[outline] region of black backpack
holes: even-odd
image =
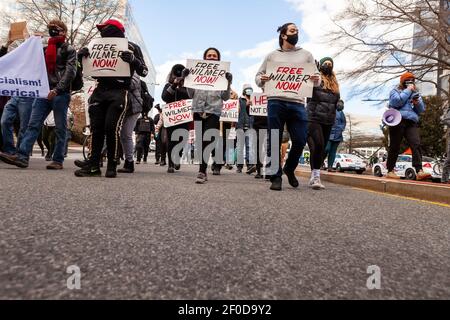
[[[81,62],[77,59],[76,65],[77,67],[76,75],[73,81],[72,80],[71,89],[73,91],[78,91],[82,89],[84,85],[83,76],[83,71]]]

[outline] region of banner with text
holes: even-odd
[[[239,100],[228,100],[223,103],[223,107],[221,116],[220,121],[224,122],[228,122],[237,123],[239,119]]]
[[[40,37],[31,37],[17,48],[4,56],[0,60],[0,96],[12,96],[36,98],[47,98],[50,89],[49,88],[48,78],[43,50],[42,41]]]
[[[184,85],[188,88],[200,90],[211,91],[223,91],[227,90],[228,86],[228,82],[225,76],[230,69],[230,62],[212,61],[194,60],[188,59],[186,66],[190,71],[189,77],[186,77]]]
[[[268,115],[268,99],[266,94],[262,93],[254,93],[251,97],[250,116],[263,116],[267,117]]]
[[[182,100],[176,102],[170,103],[162,106],[162,110],[164,125],[167,128],[186,123],[192,122],[193,120],[192,104],[192,100]]]
[[[297,64],[277,62],[269,62],[267,66],[267,73],[270,77],[272,79],[265,84],[265,93],[269,96],[282,96],[288,98],[298,99],[299,98],[312,97],[314,83],[311,79],[311,76],[317,73],[317,67],[313,64],[308,64],[301,67]]]
[[[123,38],[98,38],[91,41],[88,46],[89,52],[90,53],[89,57],[83,59],[83,72],[84,76],[101,77],[130,77],[130,65],[122,60],[120,56],[122,52],[128,51],[128,40]]]

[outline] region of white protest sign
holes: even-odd
[[[251,97],[250,116],[263,116],[267,117],[268,115],[268,99],[266,94],[262,93],[253,93]]]
[[[162,106],[162,110],[164,125],[167,128],[186,123],[192,122],[193,120],[192,104],[192,100],[182,100],[176,102],[170,103]]]
[[[211,91],[226,91],[228,87],[228,81],[225,76],[230,69],[230,62],[212,61],[195,60],[187,59],[187,67],[190,71],[189,76],[185,78],[184,86],[188,88],[200,90]]]
[[[85,112],[86,126],[90,126],[89,106],[89,100],[93,93],[97,85],[98,84],[94,81],[85,81],[84,84],[84,90],[85,108]]]
[[[237,123],[239,119],[239,100],[228,100],[223,103],[223,107],[221,116],[220,121],[223,122],[228,122]]]
[[[311,76],[317,73],[317,69],[314,64],[298,65],[298,64],[278,62],[269,62],[267,66],[267,74],[270,76],[271,80],[266,82],[265,89],[265,93],[269,96],[281,96],[295,99],[307,97],[312,97],[314,83],[311,79]]]
[[[90,55],[87,58],[83,58],[83,72],[84,76],[99,77],[130,77],[130,65],[122,60],[119,55],[123,52],[128,51],[128,40],[124,38],[97,38],[99,39],[94,39],[89,43],[88,47]]]
[[[12,96],[36,98],[47,98],[49,91],[50,91],[43,49],[42,41],[40,37],[32,37],[28,38],[24,43],[14,50],[0,58],[0,96]]]

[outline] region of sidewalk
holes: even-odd
[[[447,186],[436,183],[428,182],[420,182],[404,180],[393,180],[362,175],[339,173],[329,173],[325,171],[321,171],[321,177],[322,181],[363,189],[383,193],[413,198],[421,200],[441,203],[450,205],[450,186]],[[305,178],[310,178],[312,172],[306,167],[301,167],[296,171],[297,176]]]

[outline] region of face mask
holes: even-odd
[[[321,70],[323,74],[328,76],[332,75],[333,69],[334,68],[328,65],[323,65],[321,68]]]
[[[49,32],[50,37],[55,37],[59,36],[59,30],[56,28],[51,28],[50,27]]]
[[[105,26],[100,32],[102,38],[123,38],[125,37],[123,32],[119,29],[113,26]]]
[[[290,44],[294,46],[298,43],[299,37],[299,35],[297,34],[293,35],[291,35],[287,36],[287,37],[286,41]]]
[[[253,94],[253,90],[251,89],[246,89],[244,92],[246,96],[251,96]]]

